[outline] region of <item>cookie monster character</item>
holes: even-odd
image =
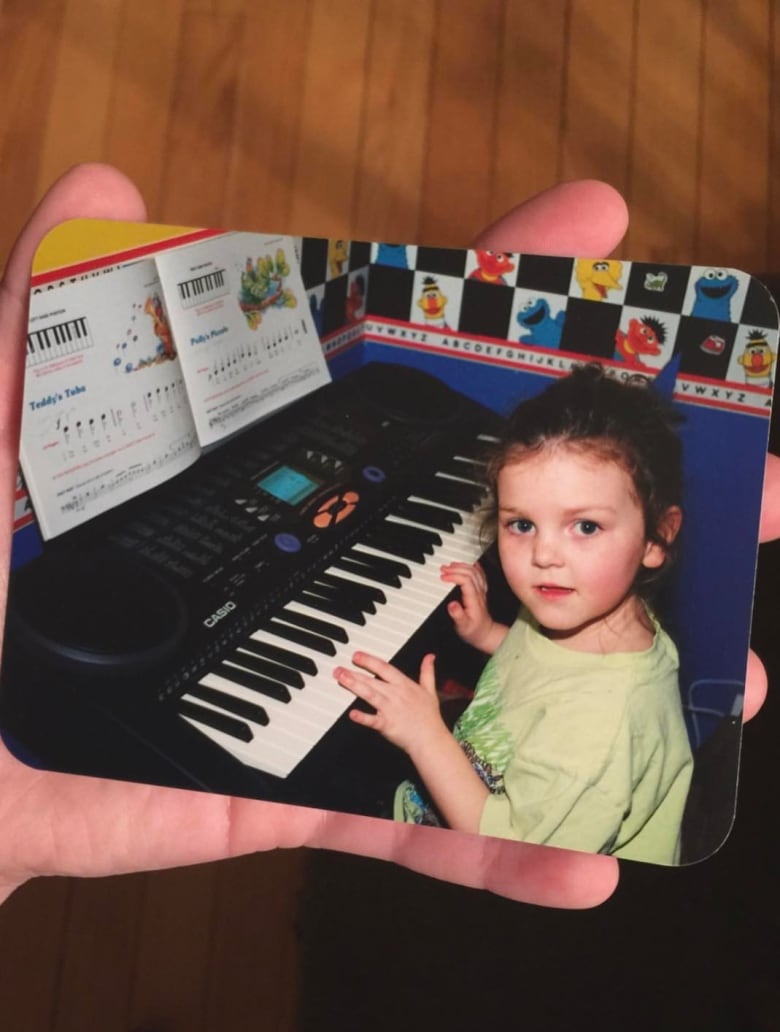
[[[399,244],[379,243],[376,259],[376,264],[380,264],[405,269],[409,269],[406,247],[405,245]]]
[[[727,270],[721,269],[707,269],[694,284],[696,296],[691,314],[697,317],[723,321],[731,321],[730,303],[739,286],[737,278]]]
[[[565,312],[561,311],[552,316],[549,304],[545,299],[528,299],[515,318],[523,331],[519,339],[521,343],[532,344],[552,348],[559,348],[565,319]]]

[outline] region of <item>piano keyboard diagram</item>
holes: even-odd
[[[177,283],[177,292],[183,309],[189,309],[209,302],[225,295],[230,291],[225,279],[225,269],[221,268]]]
[[[27,339],[27,351],[26,364],[27,368],[34,367],[76,354],[94,346],[94,341],[85,315],[30,332]]]

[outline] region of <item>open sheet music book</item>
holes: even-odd
[[[50,539],[159,484],[187,468],[205,449],[331,380],[307,302],[292,238],[238,232],[225,234],[111,268],[112,290],[106,291],[103,277],[66,283],[33,295],[31,301],[23,408],[21,464],[43,536]]]

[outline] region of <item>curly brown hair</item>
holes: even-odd
[[[640,594],[647,595],[658,579],[672,564],[676,556],[677,544],[664,536],[663,519],[670,507],[681,507],[683,490],[683,464],[682,445],[676,429],[683,419],[652,386],[634,381],[621,382],[596,362],[574,367],[569,375],[555,382],[539,394],[520,403],[509,419],[503,438],[488,458],[485,472],[490,495],[483,511],[482,533],[485,540],[495,541],[498,518],[497,480],[499,472],[507,465],[520,461],[552,445],[562,445],[619,463],[630,476],[643,514],[647,540],[661,546],[667,558],[659,569],[640,568],[634,587]]]

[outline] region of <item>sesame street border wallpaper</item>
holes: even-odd
[[[617,380],[656,385],[679,409],[685,462],[685,520],[679,565],[665,601],[669,625],[681,655],[680,678],[684,714],[696,772],[691,792],[683,863],[702,859],[721,845],[733,818],[739,747],[739,728],[756,556],[756,532],[778,341],[776,308],[762,285],[744,272],[705,266],[690,267],[611,260],[560,258],[303,237],[295,243],[310,313],[335,382],[374,359],[425,371],[504,418],[521,399],[532,396],[583,361],[597,361]],[[144,749],[142,738],[103,704],[96,708],[76,690],[79,729],[64,749],[53,725],[44,730],[6,680],[0,703],[3,736],[18,755],[33,765],[273,798],[239,770],[222,779],[226,764],[216,763],[217,777]],[[41,550],[33,513],[20,482],[14,551],[17,566],[27,566]],[[67,269],[68,262],[39,274],[36,289],[53,289],[68,277],[99,275],[123,256],[110,254]],[[707,769],[708,742],[728,738],[729,769]],[[170,239],[143,246],[151,250],[180,246],[182,234],[172,230]]]

